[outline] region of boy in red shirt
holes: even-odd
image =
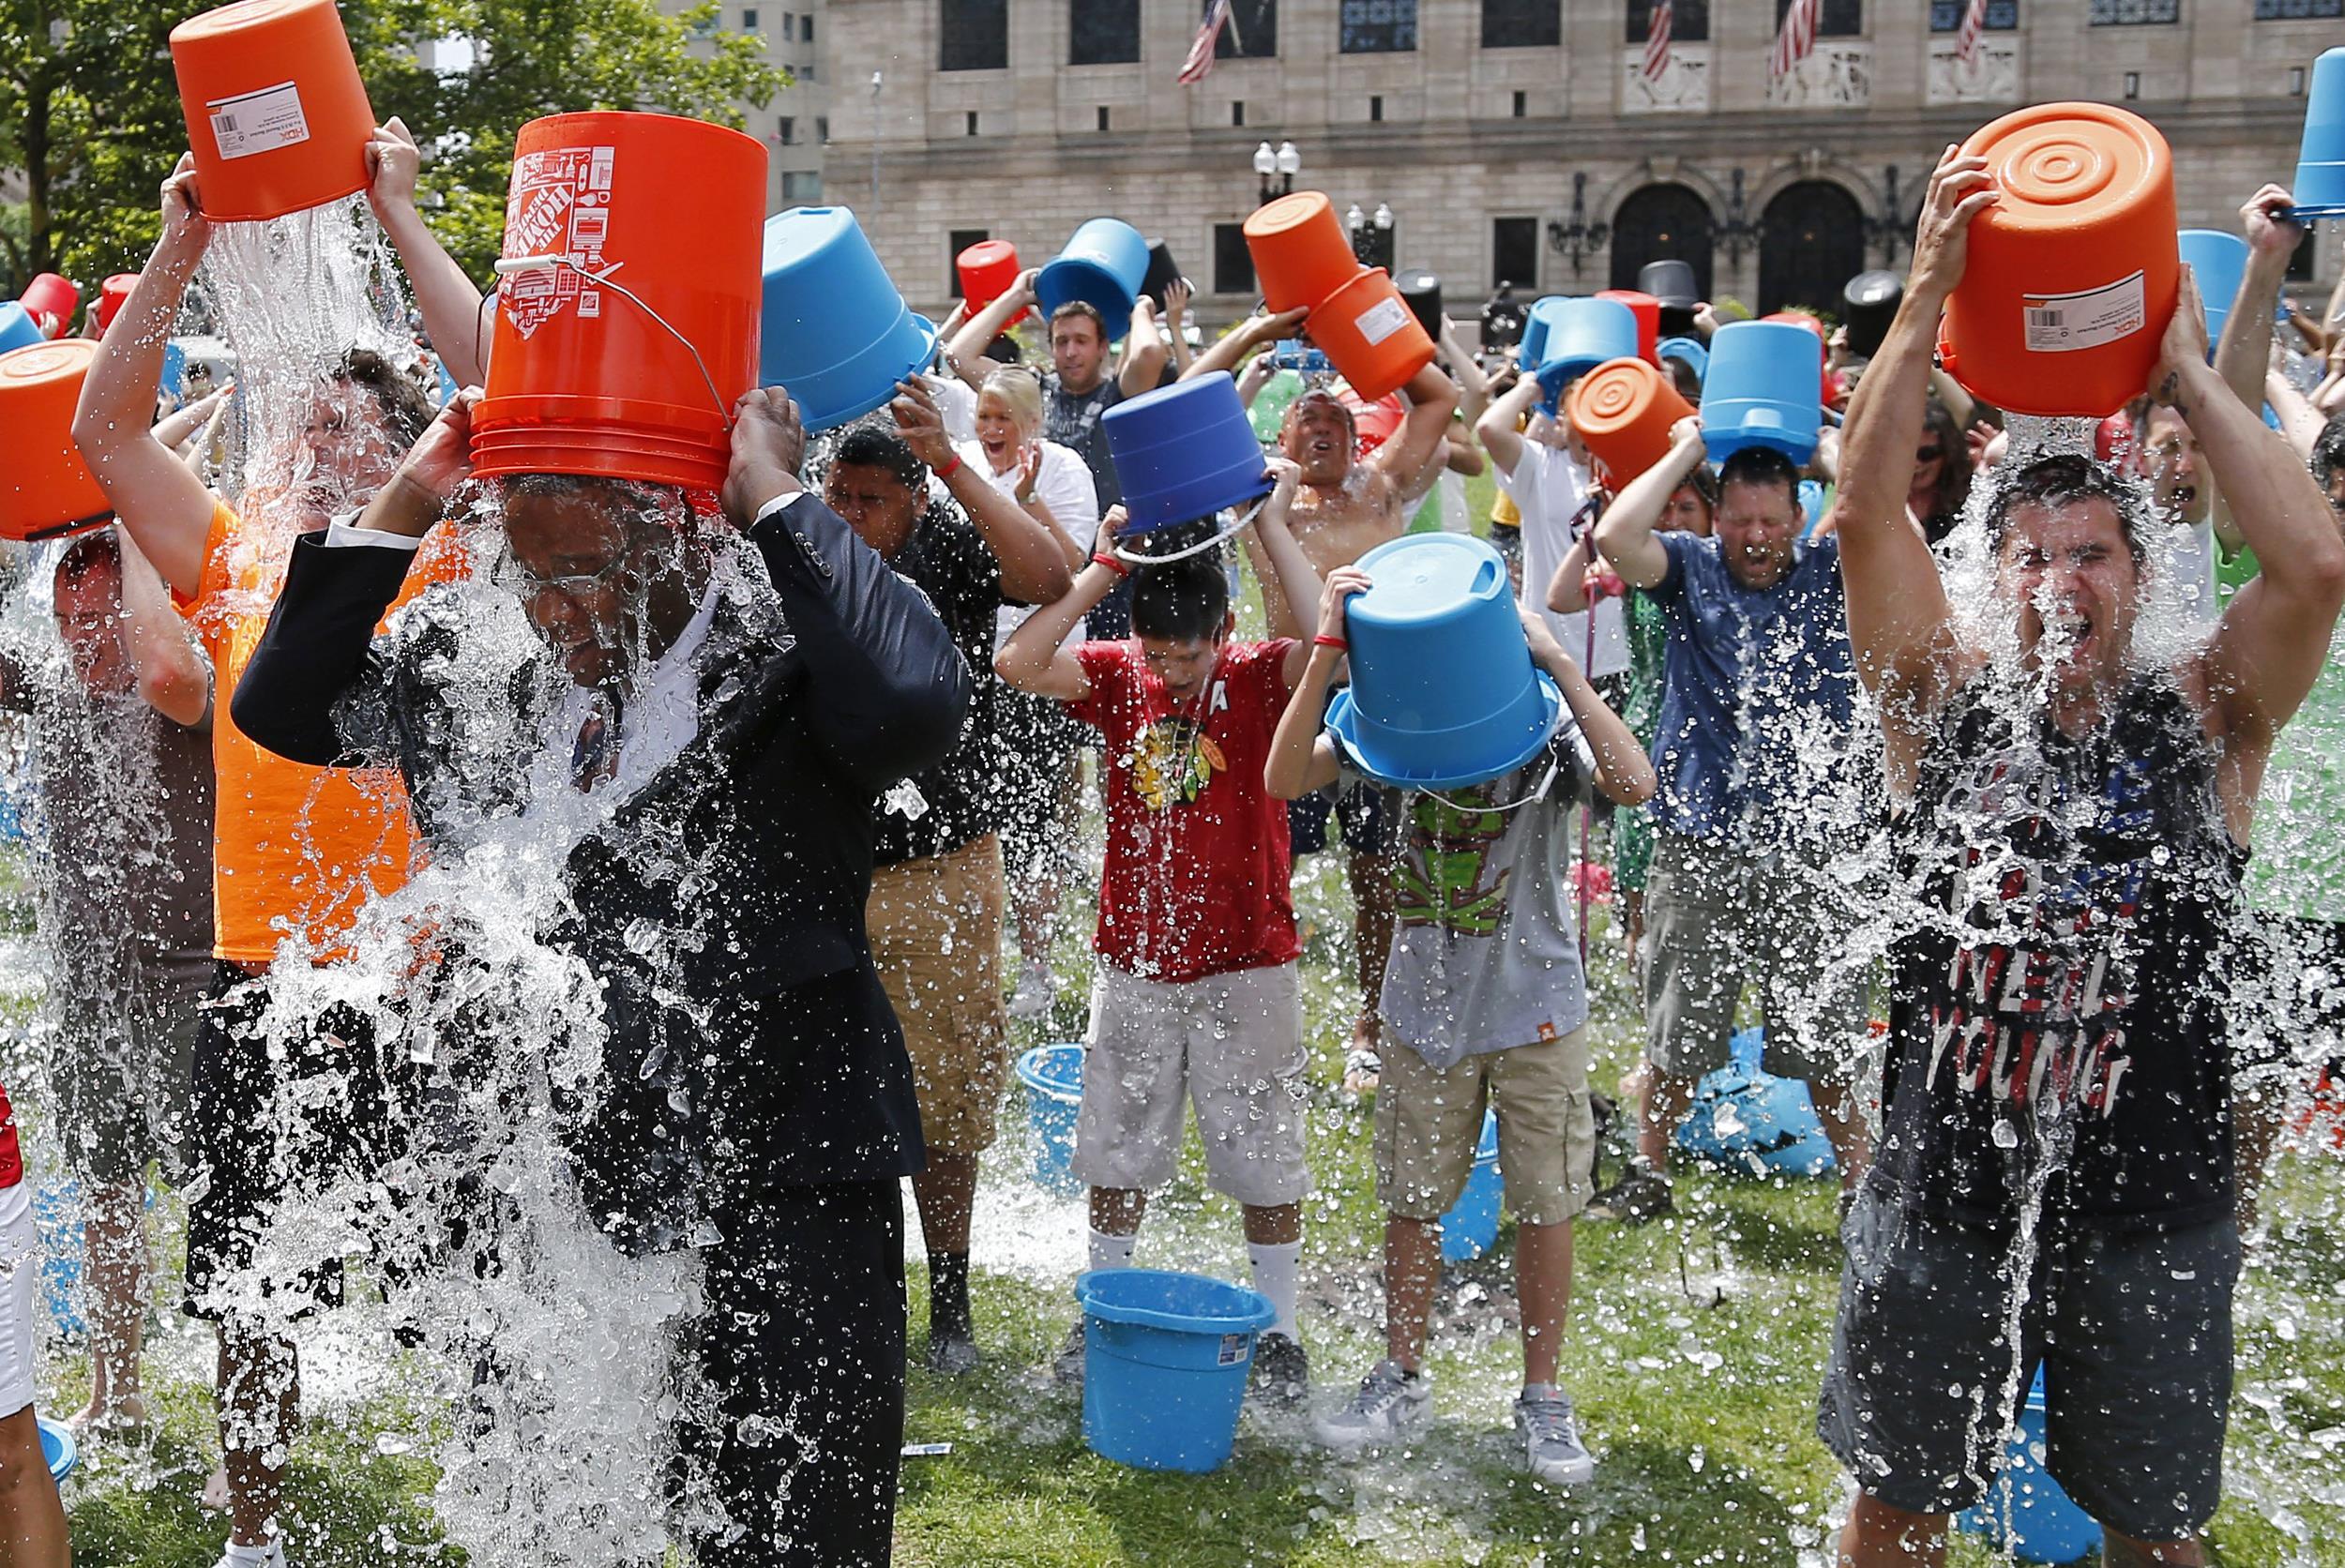
[[[1000,650],[995,668],[1010,686],[1056,699],[1101,733],[1108,830],[1095,950],[1099,955],[1073,1168],[1090,1186],[1090,1268],[1129,1267],[1148,1190],[1175,1174],[1186,1103],[1194,1103],[1211,1185],[1241,1203],[1254,1281],[1279,1314],[1255,1353],[1254,1386],[1287,1403],[1309,1392],[1295,1315],[1302,1198],[1310,1186],[1303,1142],[1305,1072],[1285,807],[1262,787],[1270,741],[1310,649],[1291,639],[1237,643],[1224,564],[1218,550],[1137,570],[1103,550],[1063,599],[1034,613]],[[1300,471],[1275,460],[1276,489],[1253,526],[1287,602],[1313,605],[1321,585],[1285,521]],[[1133,576],[1131,639],[1061,646],[1062,639],[1127,575]],[[1063,1380],[1081,1378],[1083,1347],[1080,1321],[1057,1362]],[[1111,542],[1125,520],[1118,507],[1101,524]]]
[[[38,1352],[37,1315],[40,1312],[41,1247],[21,1155],[16,1121],[4,1088],[0,1088],[0,1556],[25,1568],[64,1568],[70,1560],[68,1524],[43,1453],[34,1405]]]

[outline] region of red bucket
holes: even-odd
[[[182,22],[169,35],[174,66],[206,217],[219,220],[263,220],[310,208],[363,190],[369,182],[364,152],[376,124],[334,0],[242,0]]]
[[[52,339],[58,338],[69,329],[81,297],[81,288],[59,274],[44,273],[36,276],[26,285],[18,301]]]
[[[521,128],[509,191],[495,337],[485,395],[472,418],[475,471],[485,477],[551,472],[716,490],[728,469],[731,409],[756,384],[766,153],[754,138],[695,119],[621,111],[552,115]]]
[[[1635,290],[1606,289],[1598,291],[1596,297],[1613,299],[1628,306],[1636,319],[1638,338],[1638,357],[1658,368],[1657,345],[1661,303],[1657,296]]]
[[[1008,241],[985,240],[962,249],[955,261],[968,316],[975,317],[1015,284],[1020,269],[1016,247]],[[1032,316],[1032,309],[1022,309],[1005,326],[1015,325]]]
[[[96,324],[100,335],[107,330],[140,279],[141,274],[120,274],[108,277],[101,286],[99,296],[93,309]]]

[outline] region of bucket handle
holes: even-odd
[[[1195,545],[1164,554],[1134,553],[1127,550],[1119,541],[1112,552],[1119,559],[1134,565],[1162,565],[1193,557],[1216,547],[1251,524],[1270,497],[1266,494],[1236,516],[1235,520]]]
[[[598,272],[590,271],[567,255],[548,253],[496,259],[492,267],[500,279],[515,273],[555,269],[567,265],[594,286],[607,288],[629,300],[685,348],[691,356],[710,394],[724,429],[730,433],[734,425],[731,410],[725,403],[697,347],[660,314],[628,288],[613,280],[612,276],[624,262],[613,262]]]
[[[1551,786],[1559,769],[1559,761],[1551,758],[1548,768],[1537,785],[1527,794],[1512,802],[1502,805],[1471,805],[1455,801],[1437,792],[1421,786],[1412,785],[1404,787],[1427,795],[1464,815],[1516,810],[1544,798]]]

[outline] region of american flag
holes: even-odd
[[[1671,44],[1673,23],[1673,0],[1656,0],[1651,8],[1648,32],[1642,67],[1643,75],[1650,81],[1657,81],[1665,73],[1671,58]]]
[[[1791,0],[1772,50],[1769,71],[1771,82],[1787,76],[1812,52],[1816,31],[1820,0]]]
[[[1214,65],[1216,41],[1219,31],[1232,21],[1231,0],[1212,0],[1200,29],[1185,59],[1176,80],[1180,84],[1192,84],[1203,81],[1209,74]]]
[[[1957,32],[1956,55],[1965,65],[1974,65],[1986,23],[1988,0],[1968,0]]]

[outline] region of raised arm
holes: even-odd
[[[167,588],[126,529],[115,528],[120,563],[121,633],[142,699],[159,714],[185,729],[202,727],[211,710],[213,696],[211,666],[181,616],[173,609]]]
[[[1024,604],[1047,603],[1063,596],[1072,582],[1069,563],[1057,528],[1000,491],[954,450],[933,399],[919,382],[900,382],[889,412],[915,456],[940,476],[954,500],[960,504],[998,565],[1003,596]]]
[[[1449,375],[1457,384],[1460,394],[1458,412],[1470,430],[1489,405],[1490,382],[1473,352],[1461,341],[1455,323],[1445,312],[1438,346],[1446,361]]]
[[[1098,550],[1092,563],[1077,575],[1067,595],[1029,615],[997,652],[994,671],[1003,681],[1014,688],[1063,701],[1077,701],[1090,695],[1090,685],[1081,661],[1071,650],[1061,646],[1085,614],[1101,602],[1130,570],[1112,556],[1115,540],[1127,518],[1121,505],[1110,508],[1100,521],[1097,537]]]
[[[1589,746],[1595,762],[1595,787],[1609,799],[1623,806],[1638,806],[1650,799],[1657,788],[1657,777],[1642,744],[1596,692],[1580,666],[1561,645],[1542,618],[1527,610],[1520,612],[1534,659],[1555,679]]]
[[[1340,759],[1322,722],[1328,692],[1343,661],[1348,601],[1371,586],[1369,575],[1354,565],[1331,570],[1322,595],[1316,636],[1300,674],[1293,681],[1290,698],[1275,731],[1264,767],[1264,792],[1276,799],[1293,800],[1337,781]]]
[[[1698,416],[1687,416],[1672,427],[1672,447],[1658,462],[1626,485],[1600,516],[1593,532],[1596,550],[1628,584],[1642,588],[1656,587],[1668,576],[1669,553],[1657,536],[1657,528],[1676,490],[1704,461],[1706,453]],[[1551,583],[1551,596],[1562,585]]]
[[[949,341],[949,352],[957,363],[972,361],[984,353],[1021,311],[1036,304],[1034,283],[1038,270],[1030,268],[1021,272],[1010,287],[968,320],[966,324]]]
[[[1194,354],[1187,339],[1188,313],[1193,292],[1187,279],[1176,278],[1166,285],[1163,321],[1164,336],[1176,376],[1185,375],[1193,362]]]
[[[1271,567],[1278,589],[1299,625],[1304,608],[1320,602],[1323,588],[1316,570],[1292,533],[1287,520],[1300,481],[1300,466],[1280,455],[1267,459],[1266,466],[1276,481],[1273,493],[1259,511],[1252,527]],[[1290,691],[1300,677],[1311,647],[1298,639],[1287,652],[1282,673]]]
[[[150,259],[114,318],[84,382],[72,426],[72,435],[107,499],[163,580],[184,599],[193,597],[201,582],[213,510],[213,497],[174,451],[158,439],[153,428],[164,348],[186,289],[209,240],[211,224],[203,217],[192,158],[185,155],[162,188],[162,231]]]
[[[1130,316],[1118,375],[1118,386],[1127,399],[1157,388],[1169,354],[1156,317],[1154,299],[1144,294],[1135,301]]]
[[[2273,337],[2273,326],[2289,260],[2305,231],[2286,215],[2293,205],[2292,194],[2277,185],[2265,184],[2240,210],[2249,253],[2215,353],[2215,369],[2240,402],[2260,411]]]
[[[1251,353],[1299,332],[1309,311],[1301,308],[1273,315],[1256,314],[1234,327],[1200,354],[1182,375],[1183,381],[1220,371],[1233,371]]]
[[[489,339],[483,294],[434,236],[420,213],[416,194],[421,155],[401,118],[395,116],[374,131],[365,150],[371,180],[367,194],[379,223],[397,249],[433,348],[458,386],[485,384]]]
[[[1403,388],[1411,404],[1400,430],[1369,456],[1369,463],[1404,490],[1423,473],[1445,443],[1447,428],[1461,397],[1457,384],[1433,364],[1428,363]]]
[[[1518,428],[1526,412],[1531,409],[1541,392],[1536,376],[1526,373],[1520,375],[1514,384],[1489,404],[1475,425],[1475,433],[1503,476],[1510,480],[1521,460],[1525,439]]]

